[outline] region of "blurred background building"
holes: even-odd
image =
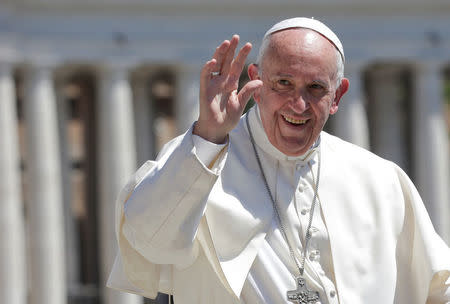
[[[449,245],[450,240],[449,157],[450,37],[450,2],[446,0],[321,0],[307,3],[291,0],[230,0],[224,1],[183,0],[0,0],[0,302],[11,304],[60,304],[90,303],[117,304],[153,303],[155,302],[104,288],[116,251],[114,225],[115,197],[129,175],[147,159],[153,159],[163,144],[189,127],[197,116],[198,81],[200,68],[220,42],[237,32],[243,41],[250,41],[258,48],[264,32],[278,20],[295,16],[312,16],[327,23],[342,39],[347,59],[345,75],[351,80],[350,90],[342,102],[338,112],[326,126],[326,130],[398,163],[411,177],[421,193],[436,229]],[[249,62],[255,61],[256,50],[250,55]],[[168,300],[161,295],[156,302],[164,303]]]

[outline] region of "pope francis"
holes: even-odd
[[[337,36],[320,21],[307,18],[293,18],[276,23],[265,35],[256,62],[248,67],[249,82],[238,92],[238,80],[252,46],[248,42],[234,55],[240,38],[236,35],[218,45],[211,59],[205,63],[200,76],[200,113],[198,119],[186,133],[174,139],[163,148],[156,161],[149,161],[142,166],[120,193],[116,206],[116,232],[120,250],[107,286],[153,298],[159,291],[173,295],[175,304],[254,303],[339,303],[343,304],[430,303],[450,303],[450,250],[435,232],[419,195],[407,175],[395,164],[322,131],[329,115],[337,112],[340,99],[347,91],[350,82],[343,76],[345,58],[343,47]],[[252,95],[257,105],[242,116],[243,110]]]

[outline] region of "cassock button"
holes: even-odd
[[[303,190],[304,190],[306,186],[305,181],[304,183],[303,181],[299,183],[298,188],[299,192],[303,192]]]
[[[330,294],[330,297],[335,297],[336,293],[334,290],[331,290],[329,294]]]
[[[312,261],[318,260],[320,257],[320,251],[318,250],[314,250],[310,252],[309,259]]]

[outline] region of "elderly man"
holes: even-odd
[[[154,298],[158,291],[173,294],[175,303],[425,303],[445,303],[450,301],[450,250],[436,234],[417,191],[405,173],[394,164],[321,131],[329,115],[336,113],[341,98],[350,84],[343,76],[344,50],[337,36],[321,22],[306,18],[294,18],[277,23],[265,34],[256,64],[248,66],[250,81],[237,93],[238,79],[251,48],[248,42],[234,57],[239,37],[224,41],[203,68],[200,77],[200,116],[191,129],[165,146],[155,161],[149,161],[140,169],[118,197],[116,225],[120,250],[108,286]],[[258,104],[241,118],[244,107],[252,95]]]

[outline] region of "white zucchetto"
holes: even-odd
[[[323,23],[315,19],[303,17],[295,17],[297,18],[286,19],[279,22],[272,26],[265,34],[263,40],[264,40],[270,35],[276,32],[287,29],[294,28],[305,28],[313,30],[319,33],[325,37],[331,42],[332,42],[337,49],[340,53],[344,63],[345,61],[344,51],[342,44],[336,34],[327,26]]]

